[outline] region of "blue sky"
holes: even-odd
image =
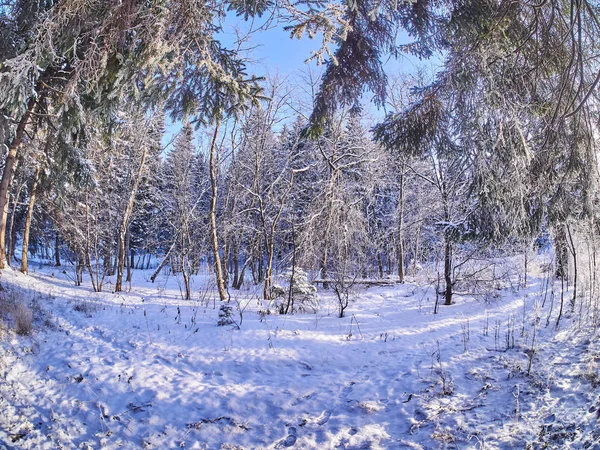
[[[311,56],[313,52],[319,49],[321,44],[320,35],[313,39],[305,36],[301,39],[292,39],[289,32],[283,29],[284,24],[275,24],[264,30],[260,28],[264,21],[247,22],[231,13],[227,16],[223,25],[223,32],[217,37],[226,47],[231,48],[235,46],[235,28],[246,32],[251,29],[258,30],[251,34],[250,40],[244,47],[251,48],[247,55],[251,62],[248,65],[248,73],[264,76],[273,76],[277,75],[281,78],[286,78],[291,81],[300,79],[302,74],[312,70],[315,75],[319,74],[323,67],[317,65],[315,61],[308,63],[304,62]],[[422,65],[416,58],[407,56],[397,60],[388,60],[385,65],[387,73],[414,71],[417,66]],[[373,105],[369,103],[370,93],[366,92],[363,102],[363,106],[376,121],[384,117],[384,110],[379,110]],[[173,135],[181,129],[181,124],[169,124],[167,128],[167,132],[164,140],[165,144],[173,139]],[[398,39],[402,42],[408,42],[408,38],[405,34]]]
[[[313,62],[308,64],[304,61],[311,56],[311,52],[317,50],[320,45],[320,41],[306,37],[300,40],[290,38],[290,33],[283,30],[283,25],[278,25],[268,29],[258,31],[252,34],[251,41],[244,47],[253,47],[248,56],[252,61],[248,66],[248,73],[263,76],[273,76],[278,75],[283,78],[293,78],[299,76],[304,71],[312,69],[317,73],[322,69]],[[233,14],[229,14],[223,26],[223,32],[217,37],[225,47],[232,48],[235,44],[236,39],[234,29],[238,28],[245,31],[249,30],[251,25],[255,30],[262,24],[255,21],[253,25],[237,17]],[[166,145],[172,141],[174,136],[181,130],[181,123],[172,123],[167,125],[165,136],[162,142]]]
[[[272,74],[277,71],[281,76],[287,76],[304,69],[308,66],[304,61],[311,56],[311,51],[317,50],[320,45],[320,40],[306,37],[302,39],[291,39],[289,32],[283,30],[284,24],[274,24],[265,30],[258,30],[266,21],[258,19],[253,22],[248,22],[229,13],[223,27],[223,34],[219,37],[225,45],[229,45],[235,40],[234,29],[238,28],[243,31],[256,30],[252,35],[250,46],[254,47],[250,55],[255,62],[250,67],[256,73],[260,75]],[[316,69],[316,64],[312,63],[309,65]]]

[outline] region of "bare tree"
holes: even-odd
[[[127,153],[134,159],[138,159],[136,168],[134,164],[129,165],[130,173],[127,174],[127,183],[129,190],[119,229],[118,244],[117,278],[115,284],[115,292],[120,292],[122,289],[125,261],[128,256],[126,241],[133,212],[135,199],[146,168],[146,162],[150,153],[157,153],[156,150],[160,148],[160,133],[157,133],[157,126],[154,122],[157,118],[156,113],[146,116],[140,112],[128,110],[128,117],[124,122],[127,127],[124,131],[124,135],[119,138]]]
[[[223,272],[219,250],[219,242],[217,230],[216,213],[218,194],[217,176],[218,160],[218,154],[217,141],[220,124],[218,120],[215,125],[209,151],[209,170],[211,190],[211,194],[209,216],[209,220],[211,231],[211,240],[214,262],[214,268],[218,292],[221,301],[228,301],[228,296],[225,287]]]

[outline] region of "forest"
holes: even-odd
[[[0,199],[0,252],[3,266],[16,264],[27,274],[29,253],[75,264],[78,283],[85,274],[100,292],[106,276],[117,275],[114,290],[120,292],[133,271],[157,258],[188,280],[204,260],[212,264],[221,301],[245,282],[263,283],[265,300],[271,295],[274,273],[284,268],[307,270],[344,291],[352,279],[394,276],[402,283],[406,271],[425,263],[439,262],[439,291],[448,306],[459,281],[469,277],[465,262],[496,250],[505,255],[529,249],[540,236],[553,236],[557,249],[556,274],[566,277],[575,229],[593,241],[597,225],[596,86],[600,77],[596,64],[597,4],[491,2],[478,0],[440,5],[433,1],[330,4],[313,3],[149,2],[5,1],[1,7],[2,37],[0,83],[1,126],[4,151]],[[265,26],[285,26],[292,36],[322,39],[311,57],[324,65],[321,78],[304,77],[303,83],[260,78],[247,73],[246,35],[237,37],[237,49],[224,48],[216,38],[230,10],[247,19],[269,16]],[[440,70],[387,74],[382,61],[406,53],[425,61],[433,56],[444,60]],[[391,111],[378,122],[371,116],[374,105]],[[399,29],[409,34],[410,43],[398,44]],[[178,129],[165,146],[165,128]]]
[[[593,332],[600,322],[598,247],[600,246],[600,186],[598,160],[600,113],[600,3],[586,0],[0,0],[0,332],[4,321],[20,332],[13,289],[52,289],[50,278],[82,290],[64,290],[65,298],[85,295],[116,307],[118,299],[172,296],[179,324],[186,313],[194,330],[200,305],[214,309],[220,326],[240,329],[254,306],[260,325],[266,316],[288,316],[301,322],[304,313],[350,321],[348,340],[359,333],[363,339],[358,309],[396,293],[394,298],[415,297],[422,291],[418,309],[427,308],[435,314],[464,314],[455,335],[466,353],[470,332],[466,298],[487,306],[510,291],[509,297],[524,294],[521,338],[526,369],[530,377],[542,326],[559,330],[562,320]],[[295,77],[254,74],[253,39],[258,33],[280,27],[293,39],[311,40],[315,51],[302,56],[310,65]],[[498,308],[497,326],[486,315],[483,336],[493,327],[496,348],[508,313],[505,350],[515,348],[515,316],[507,305]],[[442,395],[452,394],[444,374],[445,346],[431,352]],[[399,440],[353,446],[351,432],[336,448],[395,448]],[[198,422],[197,430],[209,423],[243,429],[235,419]],[[274,443],[275,448],[295,446],[297,431]],[[320,448],[331,441],[317,437],[300,448]],[[224,34],[234,19],[246,24],[232,35]],[[38,288],[12,271],[40,278]],[[87,314],[102,314],[78,302],[75,307]],[[507,397],[515,397],[518,423],[520,386]],[[570,430],[553,439],[565,446]],[[255,449],[263,437],[241,443]],[[371,331],[388,341],[388,330]],[[269,349],[273,349],[272,330],[267,325]],[[451,446],[447,435],[432,438]],[[526,298],[539,297],[528,310]]]

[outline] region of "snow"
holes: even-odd
[[[242,309],[241,326],[217,327],[219,305],[206,272],[194,279],[194,297],[191,301],[182,300],[178,278],[162,274],[155,285],[148,281],[149,273],[136,270],[130,293],[93,293],[89,285],[75,287],[68,276],[52,268],[43,268],[26,276],[14,271],[1,272],[2,294],[30,304],[40,321],[31,337],[4,331],[0,346],[0,448],[47,449],[189,448],[208,449],[296,448],[301,449],[421,449],[600,448],[600,369],[600,345],[595,328],[575,315],[567,314],[556,329],[557,300],[547,327],[550,300],[542,307],[543,274],[531,274],[528,289],[502,289],[492,301],[457,295],[455,305],[439,307],[439,314],[433,314],[433,291],[422,283],[360,289],[343,318],[338,318],[335,296],[320,289],[321,309],[317,314],[278,315],[265,313],[266,304],[258,300],[263,287],[231,293],[235,312]],[[536,337],[531,374],[526,373],[535,327]]]

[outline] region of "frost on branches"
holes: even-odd
[[[304,313],[308,312],[315,313],[319,310],[319,296],[317,292],[317,288],[310,283],[306,271],[296,268],[294,270],[290,269],[278,277],[282,282],[279,284],[274,284],[271,288],[271,296],[274,306],[280,314],[286,314],[296,312]]]

